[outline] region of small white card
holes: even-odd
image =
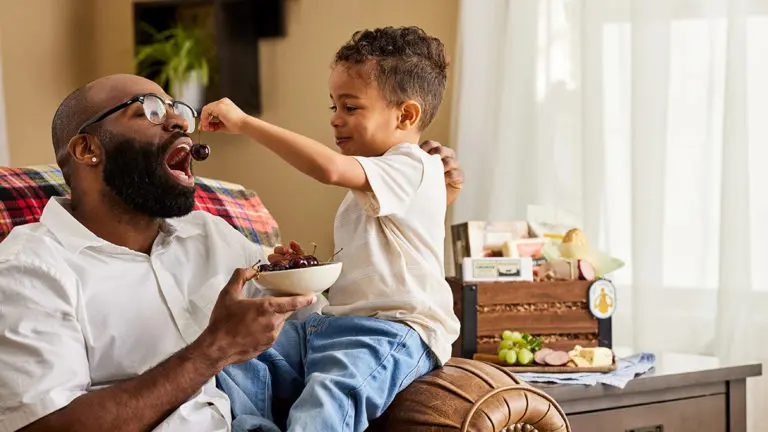
[[[463,261],[462,266],[463,280],[467,282],[498,281],[533,281],[533,263],[530,257],[511,258],[509,257],[490,257],[474,258],[466,257]]]

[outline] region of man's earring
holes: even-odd
[[[95,163],[99,160],[95,157],[92,157],[91,161],[94,163]]]

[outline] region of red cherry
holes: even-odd
[[[292,269],[296,269],[308,267],[308,262],[302,257],[297,256],[297,257],[292,258],[288,266]]]
[[[210,147],[205,144],[196,143],[192,145],[190,151],[193,158],[198,161],[204,161],[209,157],[210,153]]]

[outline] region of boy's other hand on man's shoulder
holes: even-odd
[[[448,190],[453,190],[456,196],[463,186],[464,180],[464,173],[456,159],[456,155],[454,150],[448,147],[443,146],[438,142],[430,140],[426,140],[421,145],[422,150],[430,154],[440,156],[444,167],[445,180]]]

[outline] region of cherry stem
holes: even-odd
[[[334,253],[328,261],[329,262],[333,261],[333,259],[344,249],[342,248],[340,249]]]
[[[258,280],[260,276],[261,272],[259,266],[262,261],[260,258],[252,267],[252,269],[256,272],[255,279]]]

